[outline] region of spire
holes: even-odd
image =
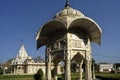
[[[18,58],[27,58],[28,56],[27,52],[24,46],[24,44],[22,44],[21,48],[19,50],[18,54]]]
[[[65,7],[70,7],[70,4],[68,0],[66,0],[66,4]]]

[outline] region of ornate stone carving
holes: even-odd
[[[53,45],[54,49],[59,49],[60,47],[59,41],[58,43],[56,43]]]
[[[64,50],[67,48],[66,44],[66,40],[62,39],[59,40],[55,41],[57,42],[53,42],[55,43],[51,45],[46,49],[49,50],[51,52]]]
[[[43,45],[47,45],[47,47],[50,52],[51,56],[53,56],[53,57],[59,54],[62,54],[63,59],[65,62],[65,80],[71,80],[70,76],[71,76],[70,68],[70,64],[71,58],[72,60],[74,56],[78,56],[76,60],[79,60],[76,62],[80,62],[81,60],[86,61],[91,61],[91,50],[90,41],[96,42],[96,43],[100,44],[101,34],[101,30],[96,22],[95,22],[91,19],[85,16],[78,11],[74,9],[69,6],[66,6],[62,11],[58,12],[54,18],[43,26],[39,31],[36,38],[37,38],[38,48],[40,48],[42,44]],[[91,72],[90,70],[91,64],[87,63],[89,64],[86,64],[86,72],[85,70],[86,76],[85,80],[91,80],[90,77]],[[46,80],[47,80],[52,77],[48,76]],[[44,41],[44,40],[48,42],[46,44]],[[94,33],[97,33],[97,35],[94,35]],[[49,75],[48,73],[45,75]],[[46,58],[48,57],[47,55]],[[96,32],[97,31],[99,32]]]

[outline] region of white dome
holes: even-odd
[[[61,11],[59,12],[55,15],[55,18],[64,16],[68,16],[72,15],[77,16],[84,16],[84,14],[83,14],[79,11],[68,6],[66,7]]]
[[[32,59],[31,56],[28,56],[27,59]]]

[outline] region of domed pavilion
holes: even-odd
[[[51,80],[51,63],[54,63],[55,69],[54,79],[57,80],[57,65],[62,61],[64,62],[65,66],[64,65],[65,80],[71,80],[71,62],[72,60],[76,61],[79,65],[79,80],[82,80],[82,71],[83,73],[82,66],[84,62],[85,70],[85,80],[91,80],[93,79],[92,70],[92,66],[91,68],[92,62],[92,57],[91,42],[94,42],[100,45],[101,43],[101,37],[102,31],[100,27],[95,21],[88,17],[84,15],[84,14],[77,10],[72,8],[68,2],[66,2],[64,9],[57,13],[56,14],[53,19],[52,19],[46,23],[38,30],[36,38],[37,42],[37,46],[38,50],[41,46],[45,45],[46,47],[45,59],[46,65],[46,80]]]

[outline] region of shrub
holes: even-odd
[[[3,74],[3,70],[0,66],[0,75],[2,75]]]
[[[37,72],[37,74],[41,74],[39,75],[43,76],[43,72],[42,69],[39,69]]]
[[[54,78],[55,72],[55,68],[52,70],[51,71],[52,78]]]
[[[37,80],[43,80],[43,73],[42,69],[39,69],[35,75],[34,74],[34,79]]]
[[[35,80],[41,80],[40,77],[41,79],[41,75],[39,74],[35,74],[34,77]]]

